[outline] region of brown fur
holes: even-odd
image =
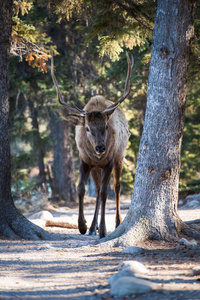
[[[116,221],[116,226],[118,226],[121,221],[119,202],[119,191],[120,187],[119,178],[121,173],[125,151],[130,134],[128,128],[128,123],[121,109],[117,108],[108,119],[107,115],[103,118],[100,112],[108,107],[113,103],[100,96],[94,96],[87,104],[84,109],[89,115],[85,117],[85,123],[77,126],[76,127],[76,137],[75,137],[79,153],[81,163],[80,170],[80,179],[78,189],[80,207],[79,226],[80,233],[85,233],[86,229],[85,220],[83,214],[83,199],[85,191],[84,187],[90,170],[96,186],[97,200],[96,208],[97,212],[90,229],[90,234],[95,234],[97,226],[97,219],[100,202],[102,206],[102,210],[105,210],[105,205],[107,194],[107,185],[113,168],[114,172],[114,179],[116,200],[117,204]],[[107,136],[105,144],[106,151],[102,155],[98,156],[95,151],[94,147],[88,137],[88,134],[86,130],[87,125],[94,126],[97,130],[97,137],[101,135],[100,128],[106,121],[108,125]],[[105,236],[106,232],[104,221],[100,222],[100,237]],[[109,168],[108,175],[106,173]],[[102,189],[102,185],[106,185]],[[105,184],[103,181],[105,178]],[[103,220],[104,220],[104,216],[102,216]],[[101,227],[102,222],[102,229]]]

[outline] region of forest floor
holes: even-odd
[[[44,228],[58,235],[59,239],[50,241],[17,241],[2,239],[0,241],[0,299],[79,299],[83,300],[104,299],[114,299],[110,294],[110,287],[108,283],[109,277],[118,271],[118,266],[120,262],[130,260],[135,260],[144,264],[148,271],[148,277],[150,281],[158,283],[158,288],[155,290],[146,294],[125,297],[121,299],[133,299],[144,300],[152,299],[156,300],[165,299],[179,299],[183,300],[194,299],[200,299],[200,276],[193,276],[191,273],[192,268],[200,264],[200,240],[196,247],[187,247],[177,242],[149,241],[136,245],[143,248],[143,252],[140,254],[132,255],[122,254],[123,247],[111,248],[104,244],[98,245],[98,236],[80,235],[77,229],[61,228],[53,227]],[[51,220],[63,221],[64,220],[71,224],[77,224],[78,205],[71,207],[56,207],[50,206],[45,209],[52,213]],[[115,201],[109,200],[107,207],[106,220],[108,232],[114,230],[115,208]],[[183,208],[178,211],[180,216],[184,221],[189,220],[198,219],[200,215],[200,207],[193,209]],[[94,199],[88,199],[85,208],[85,214],[89,227],[93,215],[94,207]],[[34,222],[44,227],[45,218],[50,218],[50,214],[44,213],[35,216]],[[123,199],[121,203],[123,218],[126,214],[130,200]]]

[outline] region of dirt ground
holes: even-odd
[[[148,276],[151,281],[158,283],[158,289],[149,293],[121,299],[167,299],[185,300],[192,299],[200,299],[200,276],[191,276],[191,269],[200,264],[200,241],[197,241],[198,245],[194,247],[187,247],[177,242],[150,241],[137,245],[145,249],[141,254],[133,255],[122,254],[123,247],[113,248],[109,248],[103,244],[98,246],[98,236],[80,235],[77,229],[58,228],[56,227],[46,229],[58,234],[59,239],[52,241],[22,241],[0,240],[0,299],[79,299],[83,300],[87,299],[91,300],[96,299],[113,299],[109,293],[110,287],[107,281],[111,275],[117,272],[119,263],[128,260],[136,260],[144,264],[149,272]],[[72,224],[77,222],[77,215],[78,211],[77,206],[70,208],[65,207],[48,209],[56,220],[66,220]],[[115,209],[115,201],[108,201],[106,219],[108,232],[114,230]],[[187,220],[198,219],[200,215],[200,208],[188,210],[184,209],[179,210],[179,214],[183,220]],[[87,203],[85,211],[87,220],[89,226],[93,215],[94,207],[94,200]],[[121,204],[123,217],[126,215],[128,206],[131,200],[123,200]],[[35,222],[39,224],[40,220],[36,219]]]

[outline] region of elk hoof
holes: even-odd
[[[91,226],[89,231],[89,235],[96,235],[96,230],[98,229],[97,226],[93,227]]]
[[[122,220],[122,219],[123,218],[119,217],[117,218],[116,219],[116,224],[115,228],[116,228],[121,224]]]
[[[84,220],[78,220],[78,225],[79,231],[81,234],[85,234],[87,232],[87,228],[86,221]]]
[[[106,232],[106,228],[104,227],[105,228],[100,228],[99,233],[99,235],[100,239],[106,237],[107,233]]]
[[[91,231],[90,229],[89,231],[89,235],[94,235],[92,236],[96,235],[96,230]]]
[[[106,233],[102,233],[104,234],[99,234],[99,237],[100,239],[106,237]]]

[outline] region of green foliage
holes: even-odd
[[[37,161],[37,157],[35,156],[33,152],[29,153],[23,153],[16,155],[12,155],[12,159],[11,163],[12,169],[11,167],[12,184],[11,186],[14,199],[25,197],[31,194],[34,189],[35,189],[36,185],[36,179],[32,178],[32,179],[29,178],[29,174],[28,170],[32,167],[36,165]]]
[[[100,56],[109,55],[112,60],[118,60],[120,55],[124,50],[124,46],[131,50],[135,47],[144,45],[146,41],[152,38],[153,22],[156,6],[154,0],[146,1],[128,1],[118,0],[120,1],[106,0],[100,1],[88,0],[74,1],[60,0],[55,2],[53,1],[50,2],[51,7],[59,16],[61,21],[62,17],[66,17],[68,21],[74,18],[85,20],[85,30],[87,33],[85,40],[88,44],[98,38],[98,44],[97,46]]]
[[[180,185],[180,191],[186,191],[189,193],[195,193],[200,191],[200,121],[200,75],[199,71],[200,67],[200,21],[199,17],[200,13],[200,5],[197,0],[197,4],[194,22],[195,30],[195,38],[193,41],[191,49],[191,55],[189,73],[188,88],[186,109],[185,116],[185,123],[183,139],[182,148],[181,162]]]

